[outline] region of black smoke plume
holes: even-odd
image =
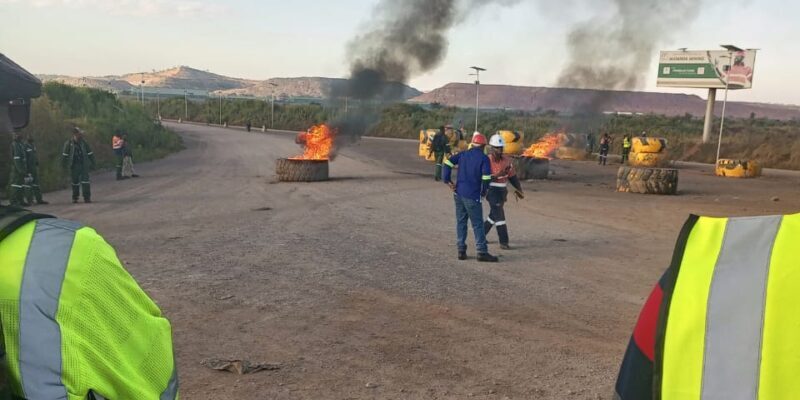
[[[699,12],[702,0],[612,0],[616,13],[609,19],[595,18],[574,28],[569,35],[568,42],[570,62],[559,78],[559,86],[565,87],[599,89],[626,90],[641,89],[644,85],[654,55],[659,47],[671,41],[671,33],[679,31],[691,24]]]
[[[449,44],[448,33],[456,25],[465,20],[469,13],[489,4],[512,5],[520,0],[383,0],[375,7],[373,18],[374,22],[367,31],[354,38],[348,45],[348,52],[351,63],[351,75],[346,89],[347,96],[358,99],[375,99],[385,101],[395,101],[401,99],[402,93],[399,89],[403,87],[392,83],[406,83],[413,77],[430,71],[439,66],[446,56]]]

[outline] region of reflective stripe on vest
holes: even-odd
[[[688,238],[668,310],[662,354],[661,398],[665,400],[679,399],[774,400],[800,393],[800,383],[796,378],[796,371],[800,369],[800,255],[796,245],[800,235],[800,214],[783,217],[733,218],[729,219],[699,218]]]
[[[37,221],[26,259],[20,291],[19,338],[19,365],[22,388],[26,398],[33,399],[67,399],[67,392],[62,382],[62,364],[61,333],[56,317],[61,289],[76,230],[81,228],[79,224],[68,221],[54,219]]]

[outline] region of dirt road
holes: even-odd
[[[291,137],[188,125],[169,125],[183,135],[188,149],[163,161],[137,166],[142,179],[116,182],[110,173],[94,177],[94,205],[70,205],[67,191],[48,195],[55,204],[38,209],[91,224],[114,245],[128,268],[172,320],[183,399],[609,399],[619,363],[641,303],[670,260],[675,236],[688,213],[732,215],[792,212],[800,208],[796,177],[741,181],[716,179],[701,171],[682,171],[679,197],[656,197],[613,193],[614,168],[578,162],[556,163],[553,180],[525,184],[529,199],[508,205],[513,250],[498,252],[494,232],[489,247],[503,257],[498,265],[456,260],[452,196],[444,186],[427,177],[432,166],[417,159],[414,143],[369,138],[346,150],[331,164],[332,181],[314,184],[272,183],[274,159],[299,153]],[[200,365],[203,359],[216,357],[280,363],[281,369],[243,376],[213,371]]]

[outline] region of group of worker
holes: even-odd
[[[116,180],[121,180],[140,177],[135,172],[133,165],[133,154],[128,142],[128,134],[120,130],[119,130],[112,136],[112,147],[116,160]]]
[[[43,200],[40,186],[38,168],[39,168],[38,155],[34,140],[30,135],[25,140],[20,132],[15,132],[12,141],[10,154],[12,158],[9,191],[11,205],[20,206],[30,206],[34,204],[49,204]]]
[[[607,133],[605,133],[601,136],[598,160],[598,165],[607,165],[608,155],[614,139]],[[623,136],[621,155],[621,164],[627,164],[632,148],[632,134],[627,134]],[[587,141],[587,150],[591,153],[593,135],[589,134]],[[643,131],[640,135],[640,137],[646,137],[647,133]]]
[[[444,126],[433,136],[429,152],[435,159],[434,179],[448,185],[453,192],[456,218],[456,232],[458,260],[468,259],[466,242],[469,224],[471,223],[476,244],[477,260],[481,262],[497,262],[499,258],[489,253],[486,235],[493,227],[498,231],[500,249],[510,250],[508,230],[504,207],[508,197],[508,187],[510,183],[515,190],[513,194],[519,198],[524,198],[524,193],[520,182],[515,172],[511,158],[504,153],[505,142],[501,135],[495,133],[488,142],[485,136],[478,132],[474,133],[468,150],[457,153],[446,159],[445,154],[449,153],[448,145]],[[484,220],[482,203],[484,198],[489,205],[489,214]],[[458,166],[457,179],[453,182],[452,169]]]
[[[15,131],[13,141],[11,145],[12,165],[10,179],[10,205],[15,206],[30,206],[36,204],[49,204],[43,200],[39,177],[39,166],[38,153],[32,135],[24,139],[21,133]],[[72,137],[65,142],[62,151],[62,166],[69,171],[73,203],[77,203],[82,196],[85,203],[91,203],[91,190],[90,171],[95,168],[96,164],[94,153],[84,137],[83,131],[75,126],[72,131]],[[116,180],[140,177],[134,171],[132,153],[128,145],[127,134],[119,130],[112,138],[112,149],[116,158]]]

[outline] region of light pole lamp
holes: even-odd
[[[475,132],[479,131],[478,130],[479,103],[480,93],[480,72],[485,71],[487,69],[475,66],[470,66],[471,69],[475,70],[475,73],[471,75],[476,77],[475,83],[476,87],[476,105],[475,128]]]
[[[719,163],[722,137],[723,133],[725,117],[729,88],[730,81],[730,77],[733,65],[735,52],[741,52],[745,50],[733,45],[721,45],[721,47],[725,48],[729,53],[727,57],[729,58],[729,67],[726,74],[726,79],[725,92],[721,117],[720,131],[718,141],[718,145],[716,157],[716,161],[715,165]]]
[[[271,120],[270,129],[274,129],[274,115],[275,95],[275,89],[279,86],[273,82],[269,82],[269,85],[272,86],[271,95],[272,93],[271,114]]]

